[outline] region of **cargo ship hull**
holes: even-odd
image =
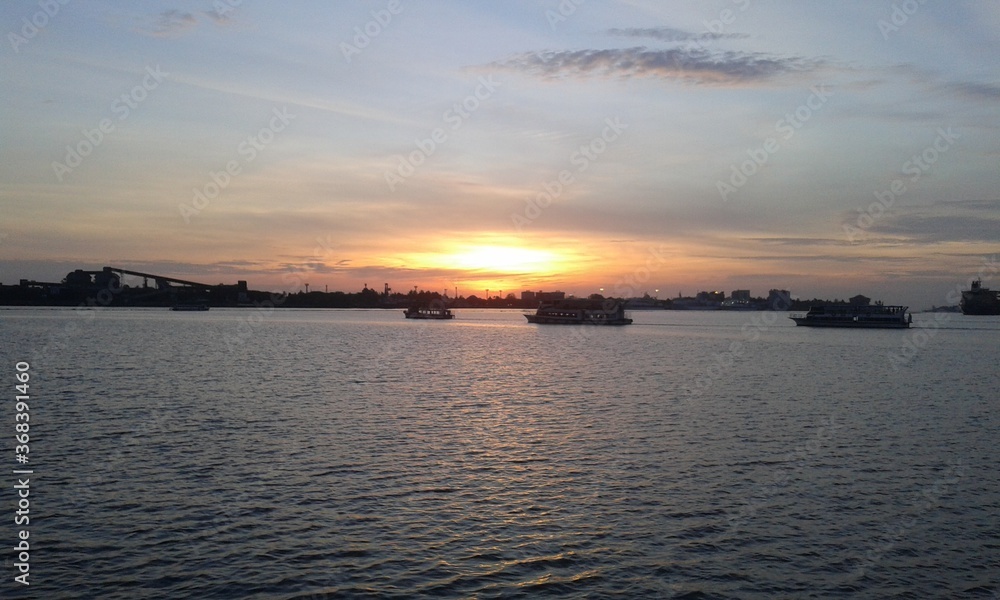
[[[960,304],[963,314],[968,315],[1000,315],[1000,291],[995,291],[983,287],[980,279],[972,282],[971,289],[962,292],[962,299]]]

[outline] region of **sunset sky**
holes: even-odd
[[[251,288],[296,291],[300,282],[347,291],[388,285],[472,294],[558,289],[572,293],[688,295],[703,289],[791,289],[793,296],[842,298],[858,293],[919,308],[944,304],[947,293],[979,273],[996,288],[1000,280],[1000,4],[995,2],[688,0],[425,2],[264,2],[257,0],[129,2],[2,2],[0,160],[0,282],[58,281],[73,269],[108,265],[213,283],[248,280]]]

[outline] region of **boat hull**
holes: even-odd
[[[797,326],[818,327],[843,328],[892,329],[904,329],[909,328],[910,324],[906,322],[862,322],[846,321],[840,322],[830,321],[828,322],[792,317]]]
[[[632,318],[610,319],[584,319],[556,317],[552,317],[541,315],[530,315],[526,314],[525,317],[529,323],[540,324],[565,325],[586,325],[619,326],[633,324]]]
[[[995,306],[973,307],[964,307],[962,311],[963,315],[978,316],[995,316],[1000,315],[1000,305]]]
[[[453,319],[454,315],[450,314],[446,315],[436,315],[416,314],[412,314],[404,313],[405,318],[409,319],[432,320],[444,320]]]
[[[967,297],[963,296],[961,307],[963,315],[986,316],[991,316],[1000,315],[1000,300],[994,297]]]

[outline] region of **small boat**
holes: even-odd
[[[814,306],[803,316],[790,316],[798,326],[855,328],[908,328],[912,322],[912,316],[907,313],[908,307],[885,305],[878,302],[874,305],[836,305]]]
[[[202,302],[190,303],[184,303],[176,304],[170,308],[173,311],[208,311],[210,308],[207,302],[203,301]]]
[[[550,304],[542,303],[534,314],[524,314],[529,323],[542,324],[562,324],[625,325],[632,324],[633,320],[625,316],[624,305],[617,301],[608,302],[590,301],[584,303],[564,301]]]
[[[977,279],[971,283],[970,290],[962,291],[962,296],[960,304],[963,315],[1000,315],[1000,291],[994,291],[982,286],[981,280]]]
[[[419,307],[415,306],[408,308],[404,313],[405,318],[410,319],[434,319],[438,320],[453,319],[454,316],[450,310],[441,306],[437,306],[433,305]]]

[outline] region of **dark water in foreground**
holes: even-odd
[[[844,331],[797,328],[781,313],[634,312],[635,324],[621,329],[528,326],[519,312],[458,311],[454,322],[406,322],[399,311],[282,311],[269,314],[217,309],[204,313],[104,310],[91,319],[63,309],[0,310],[3,376],[10,392],[1,413],[4,430],[13,430],[14,362],[31,361],[31,586],[14,584],[14,475],[5,470],[2,597],[77,598],[604,597],[631,598],[1000,598],[1000,370],[1000,318],[950,315],[932,330]],[[4,432],[4,465],[15,469],[12,437]]]

